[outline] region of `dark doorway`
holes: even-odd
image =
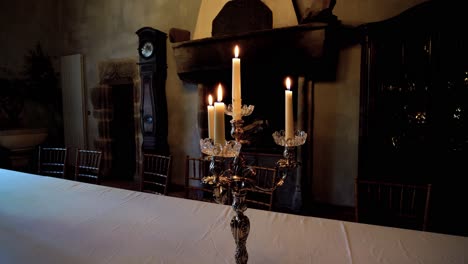
[[[112,153],[112,161],[111,174],[113,178],[123,180],[132,180],[135,173],[136,164],[135,149],[135,129],[133,93],[133,83],[129,83],[112,85],[111,99],[113,106],[113,117],[110,123],[110,130],[112,145],[111,151]]]

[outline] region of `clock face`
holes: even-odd
[[[145,42],[142,46],[140,51],[142,56],[146,58],[150,57],[153,53],[154,49],[153,44],[150,42]]]

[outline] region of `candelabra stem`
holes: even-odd
[[[244,122],[242,119],[238,120],[234,120],[234,119],[230,121],[231,125],[231,135],[236,141],[241,143],[245,143],[245,141],[243,138],[244,131],[243,126]]]
[[[236,214],[232,219],[230,224],[232,233],[236,244],[236,249],[235,256],[236,264],[246,264],[248,260],[248,254],[246,244],[250,229],[250,222],[248,217],[243,214],[246,209],[245,201],[246,191],[233,191],[233,202],[232,207]]]

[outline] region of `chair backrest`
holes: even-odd
[[[245,165],[250,166],[272,167],[274,167],[279,159],[283,158],[283,154],[264,153],[246,152],[242,152],[241,155],[245,162]]]
[[[100,183],[100,164],[101,160],[102,152],[97,150],[93,150],[77,149],[76,151],[75,174],[75,180],[80,181],[88,182],[92,182],[98,184]]]
[[[148,192],[158,194],[167,195],[170,176],[171,166],[171,156],[160,155],[147,153],[143,153],[143,162],[141,182],[140,186],[140,190],[144,192]]]
[[[215,202],[213,195],[213,189],[205,186],[202,184],[201,179],[205,176],[211,175],[210,170],[210,161],[202,157],[194,157],[186,156],[185,167],[185,198],[203,201],[211,202]]]
[[[62,178],[65,178],[66,172],[66,167],[67,155],[68,149],[59,147],[44,147],[40,146],[38,153],[38,174],[43,175]]]
[[[256,173],[253,175],[256,186],[263,189],[255,189],[249,190],[246,197],[246,201],[249,207],[254,208],[271,210],[273,205],[274,192],[273,188],[275,184],[275,180],[277,171],[276,168],[272,167],[254,166],[249,166]]]
[[[431,191],[431,184],[412,184],[356,179],[355,182],[355,212],[356,222],[376,224],[404,228],[422,230],[427,230]]]

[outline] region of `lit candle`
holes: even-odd
[[[208,98],[209,105],[208,106],[208,132],[209,138],[213,139],[214,133],[214,112],[213,99],[211,93]]]
[[[285,82],[287,90],[285,90],[285,138],[286,140],[291,138],[293,139],[294,137],[293,112],[292,91],[290,90],[291,86],[291,78],[287,77]]]
[[[215,102],[214,107],[214,144],[218,143],[224,145],[225,141],[225,129],[224,116],[225,106],[223,102],[222,101],[222,88],[221,84],[219,84],[217,94],[218,95],[217,102]]]
[[[240,59],[238,58],[239,54],[239,47],[236,45],[234,49],[235,58],[232,59],[232,104],[233,118],[234,120],[238,120],[242,119],[241,110],[242,106],[241,91],[241,84]]]

